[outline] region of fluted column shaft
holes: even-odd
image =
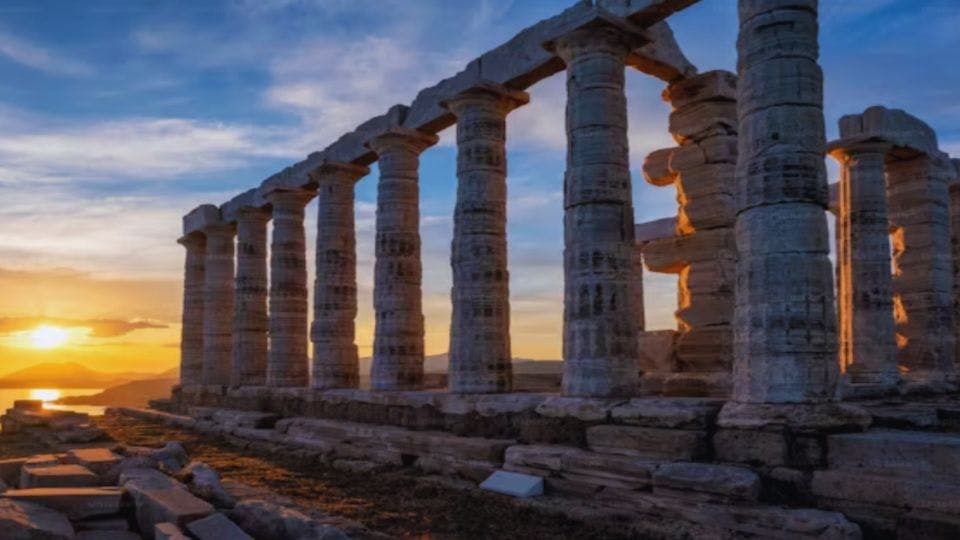
[[[273,225],[270,264],[269,326],[270,338],[267,371],[267,385],[273,387],[306,387],[308,383],[308,301],[304,219],[304,207],[313,198],[313,193],[302,191],[281,191],[270,192],[265,196],[271,204]]]
[[[739,0],[740,28],[738,42],[738,154],[736,174],[737,216],[735,233],[738,252],[734,330],[733,400],[742,403],[818,402],[833,397],[838,370],[835,303],[825,211],[828,203],[824,161],[825,142],[822,103],[822,75],[818,62],[817,0],[796,0],[803,10],[764,0]]]
[[[266,374],[268,347],[268,331],[267,300],[268,287],[267,270],[267,224],[270,218],[270,211],[250,207],[239,210],[237,220],[237,266],[235,283],[234,344],[234,357],[231,381],[232,386],[262,386],[266,384]]]
[[[419,153],[436,142],[437,137],[412,130],[396,128],[369,141],[369,147],[378,154],[380,173],[378,188],[375,249],[376,255],[374,287],[375,332],[371,373],[371,387],[377,390],[394,390],[413,389],[422,385],[424,350],[424,325],[421,288],[422,272],[419,226]]]
[[[177,241],[186,248],[184,275],[184,287],[181,338],[181,353],[180,376],[181,385],[196,385],[202,383],[204,344],[205,261],[206,241],[204,234],[194,233]]]
[[[354,187],[357,180],[369,173],[368,167],[342,163],[327,163],[312,175],[317,183],[318,212],[316,250],[316,272],[314,292],[314,318],[311,330],[313,349],[312,387],[320,389],[333,388],[356,388],[359,382],[358,350],[355,341],[355,321],[357,313],[357,298],[356,239],[354,206],[355,198]]]
[[[510,328],[509,279],[507,261],[506,214],[507,195],[506,172],[506,116],[511,109],[530,100],[526,94],[491,84],[467,90],[445,104],[457,116],[457,172],[458,184],[451,257],[453,279],[449,358],[449,390],[460,393],[489,393],[510,391],[512,387]]]
[[[203,354],[202,380],[204,385],[228,385],[230,380],[232,357],[232,337],[234,305],[234,243],[235,229],[233,225],[224,224],[209,226],[204,230],[206,237],[206,249],[204,283]]]
[[[841,163],[841,178],[839,188],[838,247],[838,292],[840,365],[853,385],[868,385],[879,390],[893,390],[898,379],[893,311],[890,247],[884,172],[884,159],[889,146],[881,143],[863,144],[835,149],[830,153]]]
[[[564,363],[563,394],[574,396],[630,396],[638,390],[639,375],[635,363],[638,352],[634,268],[634,225],[627,131],[626,97],[624,91],[624,61],[631,47],[628,35],[618,28],[600,26],[576,30],[555,43],[556,53],[567,63],[567,88],[566,127],[568,140],[567,167],[565,178],[564,323]]]

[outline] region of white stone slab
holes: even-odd
[[[498,470],[480,484],[480,488],[486,490],[521,498],[525,498],[543,495],[543,479],[537,476]]]

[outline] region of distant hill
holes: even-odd
[[[41,363],[0,377],[0,388],[107,388],[135,380],[157,378],[159,374],[134,372],[118,373],[112,373],[96,371],[76,362],[64,363]]]
[[[173,386],[179,382],[177,378],[159,378],[133,381],[109,388],[97,394],[84,396],[69,396],[59,399],[57,403],[65,405],[85,405],[131,407],[147,407],[149,400],[169,398]]]

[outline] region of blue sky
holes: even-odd
[[[175,325],[179,316],[176,300],[158,306],[136,296],[137,283],[167,283],[174,292],[181,273],[182,249],[176,245],[181,215],[199,203],[222,202],[396,103],[410,103],[418,90],[456,72],[472,58],[506,40],[525,27],[566,8],[572,0],[308,0],[106,1],[5,0],[0,6],[0,145],[0,286],[12,288],[43,278],[51,290],[27,302],[0,299],[0,316],[61,316],[64,308],[77,317],[152,318]],[[960,3],[953,0],[821,0],[821,59],[824,68],[828,137],[835,136],[837,117],[877,104],[905,109],[930,123],[938,132],[943,150],[960,156],[960,31]],[[553,358],[559,355],[562,229],[561,188],[564,158],[562,73],[531,88],[532,103],[511,115],[508,126],[510,178],[509,226],[515,354]],[[421,172],[428,352],[443,352],[449,314],[449,249],[455,188],[455,149],[448,129],[438,146],[424,153]],[[675,213],[674,190],[646,185],[637,169],[647,152],[673,144],[666,131],[668,108],[659,98],[664,83],[631,70],[628,81],[636,214],[638,222]],[[700,70],[735,69],[736,1],[704,0],[669,19],[681,48]],[[357,185],[362,329],[369,326],[376,169]],[[671,327],[675,298],[672,275],[648,278],[648,320],[657,328]],[[109,280],[130,284],[125,302],[67,301],[71,293],[55,285],[92,288]],[[362,353],[369,351],[369,333],[357,336]]]

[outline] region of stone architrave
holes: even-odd
[[[446,101],[445,105],[457,118],[457,138],[458,152],[457,169],[458,185],[451,258],[453,277],[449,359],[449,389],[458,393],[486,393],[507,392],[512,389],[512,361],[510,337],[509,275],[507,261],[506,215],[507,195],[506,172],[506,116],[511,110],[528,102],[528,94],[493,83],[485,83],[471,88]]]
[[[206,250],[204,280],[203,358],[202,381],[204,385],[228,385],[230,381],[231,365],[232,361],[234,297],[234,246],[235,228],[233,224],[222,223],[208,226],[203,231],[206,237]]]
[[[312,174],[317,186],[318,212],[316,250],[316,270],[314,292],[314,318],[311,329],[311,340],[313,344],[313,365],[311,386],[318,389],[341,388],[356,388],[359,383],[358,351],[355,342],[355,321],[358,309],[357,300],[356,236],[354,206],[355,199],[354,186],[359,179],[369,174],[369,168],[348,163],[326,162]]]
[[[885,158],[891,147],[889,143],[872,141],[847,144],[840,140],[832,144],[830,153],[841,165],[838,204],[837,237],[839,344],[840,369],[845,373],[850,393],[854,395],[881,394],[896,392],[899,375],[897,367],[893,309],[890,247],[884,169]]]
[[[271,214],[269,210],[255,207],[244,207],[237,212],[237,251],[236,264],[233,348],[233,366],[231,376],[231,386],[264,386],[266,382],[269,325],[267,306],[268,288],[267,265],[267,225]]]
[[[278,189],[265,194],[265,198],[271,203],[273,227],[270,257],[270,281],[269,318],[270,340],[267,370],[267,385],[271,387],[306,387],[309,383],[308,334],[308,301],[304,219],[304,208],[314,196],[312,191]]]
[[[181,338],[181,352],[180,375],[181,385],[199,385],[202,381],[204,341],[204,316],[206,237],[201,233],[195,232],[181,238],[177,241],[186,248]]]
[[[438,141],[438,136],[407,128],[394,127],[372,138],[367,144],[377,154],[380,171],[378,187],[375,249],[376,257],[374,283],[375,332],[371,373],[371,387],[376,390],[405,390],[421,387],[423,378],[424,342],[424,321],[422,309],[422,269],[419,228],[419,154]]]
[[[639,375],[635,365],[638,352],[635,302],[633,213],[627,130],[626,97],[624,91],[624,62],[633,45],[641,39],[631,26],[598,18],[594,24],[579,28],[547,45],[565,62],[567,78],[566,126],[568,145],[565,180],[564,321],[564,361],[563,394],[571,396],[607,397],[631,395],[638,391]]]
[[[824,160],[825,146],[821,70],[818,64],[817,0],[796,0],[789,3],[760,0],[739,0],[738,75],[738,156],[736,172],[736,243],[738,251],[734,325],[733,400],[742,403],[816,403],[833,398],[838,372],[835,304],[826,215],[828,194]]]

